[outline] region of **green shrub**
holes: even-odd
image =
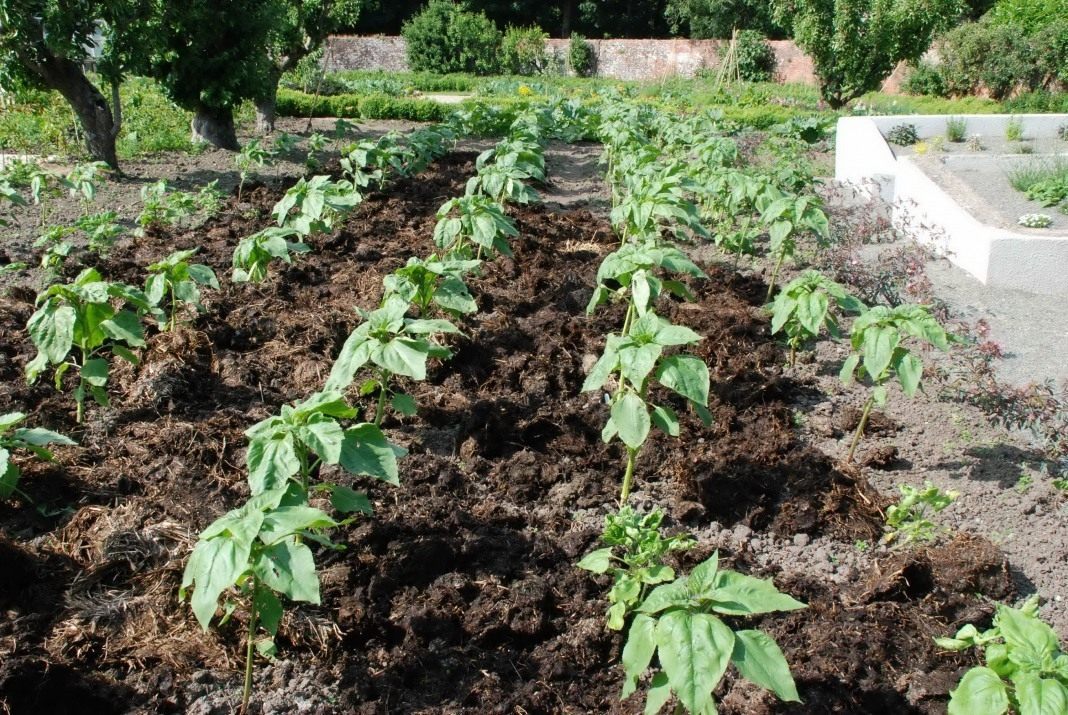
[[[1024,29],[1028,33],[1036,32],[1050,24],[1068,17],[1068,0],[998,0],[988,14],[990,21],[995,24]]]
[[[776,59],[774,51],[766,41],[762,34],[754,30],[742,30],[736,34],[735,53],[739,77],[743,80],[753,82],[766,82],[772,79],[776,66]],[[723,45],[720,49],[721,58],[728,50],[729,45]]]
[[[886,134],[886,140],[890,143],[902,146],[907,146],[915,144],[919,140],[916,125],[908,123],[902,123],[891,128]]]
[[[941,72],[948,92],[955,95],[974,94],[985,88],[994,99],[1003,99],[1018,89],[1032,90],[1041,86],[1042,75],[1033,42],[1019,26],[997,24],[984,19],[978,22],[964,23],[946,34],[940,50],[943,62]]]
[[[922,61],[911,68],[902,85],[902,90],[908,94],[914,95],[944,97],[948,95],[943,77],[940,69],[932,64]]]
[[[475,13],[468,10],[466,5],[445,0],[432,0],[423,10],[404,24],[401,33],[406,42],[408,64],[413,70],[439,73],[470,72],[483,75],[496,73],[500,70],[499,54],[501,46],[501,33],[493,22],[483,13]]]
[[[1049,86],[1057,81],[1068,86],[1068,19],[1060,19],[1043,27],[1031,37],[1043,76],[1044,85]]]
[[[1004,102],[1003,106],[1006,113],[1020,114],[1033,113],[1068,113],[1068,93],[1062,92],[1052,92],[1044,90],[1038,90],[1030,92],[1025,92]]]
[[[277,99],[277,113],[281,116],[357,118],[374,119],[397,119],[411,121],[430,122],[443,121],[450,113],[450,107],[431,100],[406,97],[398,97],[380,93],[365,95],[344,94],[328,96],[316,96],[280,87]]]
[[[537,26],[523,27],[510,26],[506,31],[502,40],[500,57],[502,70],[509,74],[529,76],[544,73],[551,64],[551,58],[546,49],[546,42],[549,35]]]
[[[595,71],[595,57],[593,47],[581,34],[573,33],[569,40],[567,60],[570,70],[576,75],[582,77],[590,76]]]
[[[424,122],[434,122],[443,121],[451,112],[451,108],[446,105],[430,100],[402,97],[395,97],[383,94],[374,94],[359,98],[358,106],[361,119],[395,119]]]

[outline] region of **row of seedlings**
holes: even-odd
[[[629,697],[645,679],[655,656],[658,665],[647,682],[645,713],[658,713],[673,700],[689,713],[715,712],[714,690],[731,663],[746,678],[791,702],[800,700],[786,660],[774,640],[759,630],[735,630],[722,616],[742,616],[804,608],[803,604],[778,591],[771,582],[719,567],[718,552],[681,577],[664,561],[668,553],[692,545],[689,535],[662,536],[662,510],[640,514],[626,504],[632,486],[637,458],[653,427],[675,438],[680,435],[680,419],[669,401],[681,401],[708,425],[712,420],[707,408],[710,378],[707,365],[698,357],[674,352],[676,347],[696,344],[702,337],[686,326],[673,324],[656,313],[657,303],[666,293],[683,300],[695,300],[682,278],[701,279],[705,274],[664,236],[706,235],[695,204],[687,197],[694,189],[685,160],[665,154],[654,142],[650,109],[616,102],[602,109],[601,132],[613,196],[612,218],[621,246],[602,261],[589,311],[609,301],[623,301],[627,306],[621,332],[607,336],[604,353],[589,373],[582,390],[605,391],[610,415],[602,434],[605,443],[618,438],[627,450],[619,512],[607,516],[601,540],[605,545],[580,560],[579,567],[612,577],[606,626],[628,632],[621,657],[625,678],[621,698]],[[661,387],[676,396],[651,401]]]

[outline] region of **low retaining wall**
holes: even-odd
[[[896,156],[884,137],[886,131],[900,123],[914,124],[921,139],[945,134],[947,116],[904,115],[876,117],[845,117],[838,120],[836,142],[836,179],[852,184],[870,196],[877,194],[892,203],[893,220],[897,226],[908,225],[915,236],[945,255],[952,262],[985,284],[1033,293],[1068,297],[1068,233],[1026,229],[1012,230],[988,224],[978,219],[909,158]],[[1052,137],[1068,115],[1015,115],[1031,137]],[[966,115],[967,127],[990,135],[1002,132],[1011,115]]]
[[[675,76],[692,77],[699,69],[718,67],[720,60],[720,49],[727,40],[650,39],[623,39],[587,40],[593,48],[596,64],[596,76],[624,80],[645,80]],[[334,36],[329,39],[324,57],[324,66],[328,71],[351,70],[371,70],[404,71],[408,69],[403,38],[391,36]],[[812,60],[791,41],[769,41],[777,60],[776,81],[816,85]],[[561,57],[566,56],[568,39],[550,39],[546,47]],[[901,68],[884,84],[884,90],[894,91],[899,83]]]

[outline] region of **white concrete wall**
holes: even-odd
[[[848,117],[840,119],[837,126],[835,179],[855,185],[861,192],[874,181],[879,185],[878,193],[893,204],[893,221],[900,227],[908,226],[910,233],[945,254],[950,260],[985,284],[1035,293],[1068,297],[1068,235],[1026,229],[1010,230],[981,223],[907,157],[896,157],[882,134],[901,123],[914,124],[920,138],[945,134],[947,116],[899,115],[877,117]],[[970,134],[1003,134],[1006,123],[1014,117],[1022,122],[1024,137],[1037,139],[1057,136],[1058,128],[1068,122],[1067,114],[1027,115],[962,115]]]

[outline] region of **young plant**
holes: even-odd
[[[216,290],[220,288],[216,275],[209,266],[201,264],[193,264],[188,261],[200,249],[176,251],[163,260],[150,265],[147,269],[151,275],[146,280],[145,293],[151,305],[159,307],[169,295],[170,316],[160,326],[165,330],[174,330],[177,324],[179,303],[191,306],[202,313],[204,309],[200,301],[200,286],[207,286]]]
[[[587,307],[587,313],[592,314],[596,308],[614,297],[634,296],[628,307],[628,316],[623,329],[624,334],[636,311],[644,312],[646,307],[655,305],[661,294],[669,293],[685,300],[693,301],[694,297],[688,287],[679,280],[658,278],[655,274],[662,271],[698,278],[706,278],[705,273],[679,249],[663,244],[654,237],[644,241],[627,243],[604,258],[598,269],[597,278],[598,284]]]
[[[51,286],[37,298],[38,309],[28,321],[27,329],[39,353],[25,367],[28,382],[32,384],[49,365],[55,366],[55,386],[61,390],[63,376],[71,368],[78,370],[78,384],[74,392],[77,407],[76,421],[82,423],[86,394],[91,395],[99,405],[108,406],[108,398],[105,388],[109,370],[107,352],[137,365],[138,359],[129,349],[144,346],[141,313],[157,313],[142,292],[134,287],[119,283],[106,282],[95,269],[90,268],[81,272],[72,284]],[[112,302],[121,302],[123,307],[115,308]]]
[[[61,180],[61,184],[68,190],[72,198],[80,197],[83,207],[83,215],[88,215],[90,203],[95,199],[96,191],[96,183],[101,172],[108,170],[108,165],[104,162],[97,161],[77,165]]]
[[[304,163],[306,172],[311,172],[320,168],[322,164],[320,160],[316,155],[324,150],[328,141],[325,136],[317,132],[310,135],[307,141],[308,152]]]
[[[248,429],[245,434],[249,441],[247,456],[248,479],[252,494],[257,495],[295,484],[304,500],[313,488],[312,478],[316,476],[321,465],[335,465],[351,475],[367,475],[393,485],[399,484],[397,457],[405,455],[406,451],[389,443],[377,425],[362,423],[345,428],[340,421],[355,418],[358,410],[349,406],[341,393],[329,388],[293,405],[283,405],[279,414],[265,419]],[[314,484],[314,490],[329,492],[337,510],[345,512],[370,510],[366,497],[346,487],[330,483]]]
[[[157,230],[177,224],[179,220],[192,214],[196,207],[195,200],[193,196],[184,192],[174,192],[169,194],[167,182],[162,179],[154,183],[141,188],[141,196],[143,207],[136,220],[139,227],[139,233],[143,234],[146,230]]]
[[[5,180],[0,180],[0,206],[6,205],[11,206],[25,206],[26,202],[17,189],[10,184]],[[3,214],[0,214],[0,227],[5,227],[10,225],[10,219],[5,218]]]
[[[12,459],[12,453],[16,450],[31,452],[39,458],[48,461],[53,461],[54,454],[46,447],[53,444],[71,446],[76,444],[73,440],[61,434],[43,428],[24,428],[18,426],[24,422],[26,416],[19,411],[0,415],[0,499],[6,499],[16,492],[23,494],[17,487],[22,472]]]
[[[329,232],[340,217],[346,214],[363,199],[349,181],[331,181],[330,176],[320,175],[308,180],[301,178],[275,206],[272,212],[279,226],[293,229],[304,236]]]
[[[673,437],[680,436],[679,418],[671,407],[649,402],[648,393],[653,381],[683,397],[707,425],[713,420],[707,406],[710,379],[707,365],[697,357],[682,354],[664,355],[665,351],[675,346],[696,344],[702,338],[687,327],[672,324],[643,306],[624,334],[607,336],[605,351],[591,369],[582,387],[583,392],[602,390],[612,377],[616,375],[616,386],[611,398],[609,419],[602,431],[602,440],[608,443],[617,436],[626,447],[627,459],[620,499],[621,506],[626,504],[632,485],[636,459],[653,426]]]
[[[235,163],[239,173],[239,182],[237,200],[239,204],[242,198],[243,188],[254,168],[263,168],[272,158],[274,153],[264,147],[259,139],[252,139],[245,143],[235,158]]]
[[[777,256],[764,302],[770,302],[774,289],[778,274],[785,259],[793,256],[796,250],[796,240],[798,235],[806,231],[813,233],[819,241],[825,241],[829,235],[829,221],[815,197],[807,195],[799,196],[778,191],[778,197],[769,192],[761,196],[757,203],[761,214],[761,220],[768,228],[771,252]]]
[[[117,223],[117,215],[113,210],[81,217],[76,223],[77,228],[87,234],[87,245],[89,250],[103,255],[112,247],[117,239],[123,232],[122,226]]]
[[[464,280],[464,275],[481,266],[481,261],[440,258],[434,253],[425,260],[414,257],[410,258],[405,266],[384,277],[383,282],[386,295],[395,294],[418,308],[420,316],[426,316],[433,304],[446,313],[457,316],[477,312],[477,306]]]
[[[831,300],[842,310],[852,313],[859,313],[865,310],[863,302],[846,292],[842,286],[815,271],[809,271],[794,280],[781,290],[771,305],[773,335],[781,331],[785,332],[790,350],[790,366],[795,364],[797,350],[807,343],[816,339],[824,327],[833,338],[840,337],[837,319],[830,309]]]
[[[73,244],[66,240],[76,232],[75,227],[65,226],[52,226],[34,242],[33,246],[44,249],[39,264],[53,279],[58,275],[59,269],[73,250]]]
[[[958,117],[949,117],[946,121],[946,138],[949,142],[956,143],[962,143],[966,141],[967,137],[967,123],[966,119]]]
[[[1006,122],[1004,130],[1006,140],[1012,142],[1018,142],[1023,140],[1023,125],[1022,120],[1018,117],[1012,116]]]
[[[647,596],[649,587],[674,580],[674,570],[663,562],[666,555],[672,551],[687,549],[694,543],[692,537],[682,534],[664,538],[659,530],[664,513],[658,509],[644,515],[638,513],[628,506],[624,506],[615,514],[607,514],[601,540],[607,546],[589,553],[578,563],[578,567],[597,574],[611,573],[613,584],[608,595],[610,606],[607,612],[607,624],[610,629],[623,630],[626,616]]]
[[[973,647],[982,649],[985,665],[977,666],[966,672],[955,690],[951,691],[947,715],[1003,715],[1010,712],[1019,715],[1043,715],[1068,712],[1068,658],[1053,629],[1038,617],[1038,596],[1033,596],[1018,609],[998,603],[992,627],[980,633],[971,623],[960,629],[953,638],[934,638],[938,646],[949,651],[960,651]]]
[[[903,345],[905,338],[911,336],[930,344],[943,351],[948,350],[951,338],[924,305],[902,305],[894,308],[875,306],[862,313],[853,323],[851,334],[852,353],[841,368],[840,379],[849,386],[856,375],[865,378],[873,384],[872,394],[866,402],[846,458],[851,462],[873,406],[886,404],[888,396],[886,384],[896,376],[906,397],[912,397],[921,387],[923,361]]]
[[[906,546],[916,543],[934,541],[937,536],[937,526],[928,519],[928,513],[938,513],[947,507],[955,500],[957,493],[953,491],[944,492],[926,481],[922,489],[903,484],[898,487],[901,497],[899,503],[889,506],[886,513],[886,533],[883,538],[885,544],[896,542],[900,545]]]
[[[346,340],[332,368],[325,389],[341,392],[351,385],[357,372],[369,363],[375,375],[361,384],[360,393],[365,395],[377,392],[378,396],[374,419],[375,426],[381,424],[387,399],[397,412],[407,415],[415,414],[416,406],[412,396],[394,391],[390,384],[393,377],[402,376],[425,381],[427,361],[432,358],[443,359],[451,358],[451,352],[435,340],[435,336],[459,332],[450,321],[439,319],[412,319],[405,317],[409,303],[396,293],[385,297],[381,307],[373,311],[358,311],[363,319]]]
[[[308,253],[312,249],[300,240],[302,235],[293,228],[268,227],[257,233],[241,239],[234,251],[232,258],[233,271],[231,280],[235,283],[250,282],[259,284],[267,278],[270,261],[277,259],[287,264],[292,264],[292,254]]]
[[[223,201],[225,195],[218,187],[219,180],[216,179],[203,186],[195,196],[195,204],[198,210],[204,214],[206,218],[211,218],[217,215],[220,211],[222,207]]]
[[[656,655],[660,664],[650,681],[645,710],[648,715],[658,714],[674,695],[680,708],[695,715],[716,713],[713,692],[731,663],[736,667],[741,676],[773,692],[785,702],[801,702],[782,651],[771,637],[758,630],[733,630],[720,616],[735,617],[806,608],[804,604],[777,590],[772,582],[718,568],[718,553],[695,567],[689,575],[656,587],[640,604],[630,626],[622,656],[625,678],[621,699],[629,698]]]
[[[537,192],[526,184],[527,174],[515,166],[493,163],[482,167],[477,174],[468,181],[465,192],[465,196],[484,196],[500,204],[508,202],[525,205],[538,202],[539,198]]]
[[[438,221],[435,227],[433,236],[435,244],[446,252],[446,258],[472,259],[472,245],[477,246],[474,258],[479,261],[484,254],[491,256],[496,252],[510,257],[512,253],[507,239],[519,235],[514,223],[505,213],[500,204],[485,196],[471,195],[452,199],[442,205],[436,214]]]
[[[245,669],[241,714],[248,712],[255,655],[273,656],[276,650],[274,642],[284,611],[279,594],[295,602],[320,603],[320,583],[309,541],[314,541],[330,548],[342,548],[330,542],[324,531],[340,524],[323,512],[295,496],[286,485],[253,497],[245,504],[215,521],[202,532],[185,568],[179,594],[184,601],[192,587],[191,605],[195,616],[205,632],[209,628],[225,593],[236,588],[236,598],[245,603],[248,610]],[[226,596],[222,621],[227,621],[239,604]],[[261,629],[267,633],[265,638],[257,638]]]

